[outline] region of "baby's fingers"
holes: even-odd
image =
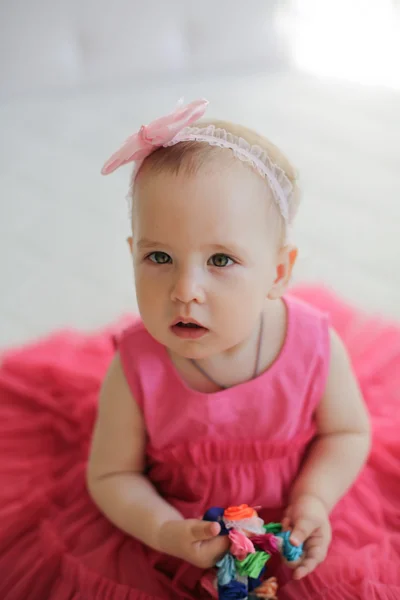
[[[311,558],[307,558],[302,561],[302,562],[294,571],[293,577],[297,580],[301,579],[310,573],[316,568],[317,564],[318,564],[316,560]]]
[[[281,524],[283,532],[284,531],[288,531],[292,526],[291,518],[289,516],[285,516],[282,520]]]
[[[305,555],[298,566],[295,568],[294,575],[294,579],[300,579],[304,577],[310,573],[326,558],[327,550],[321,543],[321,539],[316,538],[315,540],[311,538],[306,544],[305,551]]]
[[[221,529],[220,525],[216,522],[212,522],[196,520],[190,521],[190,533],[192,537],[193,542],[199,542],[208,540],[212,540],[214,538],[219,535]]]
[[[229,549],[230,542],[228,536],[218,536],[213,539],[200,542],[194,548],[196,559],[196,566],[206,569],[214,567],[218,561],[220,561]]]
[[[315,524],[309,520],[305,519],[300,519],[295,522],[292,532],[290,536],[290,541],[294,546],[299,546],[307,540],[311,536],[315,529]]]
[[[212,564],[215,565],[228,551],[230,547],[230,541],[228,536],[219,536],[203,543],[203,547],[205,548],[208,555],[210,556]]]

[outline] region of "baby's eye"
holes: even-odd
[[[209,260],[209,264],[216,267],[220,267],[220,268],[229,266],[235,262],[228,256],[224,254],[214,254]]]
[[[152,262],[156,264],[166,264],[172,262],[172,260],[170,256],[166,253],[158,251],[156,251],[148,255],[148,259]]]

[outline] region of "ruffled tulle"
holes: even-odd
[[[113,331],[106,331],[94,336],[64,332],[4,355],[0,372],[0,478],[0,598],[15,600],[86,600],[92,598],[112,600],[159,600],[167,597],[162,586],[148,581],[142,590],[130,573],[142,570],[150,572],[145,549],[113,527],[95,508],[88,495],[85,485],[85,471],[91,432],[94,423],[99,386],[115,350]]]
[[[85,472],[91,433],[95,417],[99,386],[115,350],[116,327],[95,335],[64,332],[4,355],[0,373],[0,597],[9,600],[170,600],[206,598],[200,583],[196,590],[190,589],[191,567],[182,565],[174,580],[173,575],[178,565],[172,560],[161,561],[156,555],[112,526],[95,508],[86,491]],[[400,598],[400,482],[400,326],[365,317],[321,289],[296,290],[296,295],[330,313],[333,325],[346,343],[372,418],[374,441],[369,462],[356,484],[336,508],[332,516],[334,538],[328,559],[309,577],[301,582],[289,582],[281,588],[280,600],[316,599],[333,600],[394,600]],[[202,460],[207,461],[217,450],[210,444]],[[198,449],[192,448],[193,460],[198,460]]]

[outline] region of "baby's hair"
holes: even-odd
[[[130,190],[128,196],[128,202],[131,210],[133,198],[135,177],[150,172],[157,174],[165,171],[176,174],[183,171],[190,175],[195,175],[201,167],[220,156],[222,149],[225,154],[230,153],[233,160],[238,160],[230,150],[224,149],[201,142],[195,141],[183,141],[171,146],[159,148],[148,156],[141,165],[138,175],[134,172],[132,176]],[[225,130],[234,135],[242,138],[251,145],[257,145],[267,152],[268,156],[272,162],[283,170],[293,187],[291,195],[288,199],[289,213],[289,226],[293,223],[300,201],[300,194],[297,182],[297,175],[296,170],[281,150],[265,137],[244,126],[224,121],[212,120],[201,120],[193,126],[203,127],[211,125]]]

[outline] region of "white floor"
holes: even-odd
[[[281,146],[299,167],[304,195],[303,206],[298,220],[297,239],[301,252],[295,280],[324,282],[361,307],[400,319],[400,91],[347,84],[294,73],[278,73],[244,77],[229,77],[138,89],[96,90],[0,102],[0,346],[18,343],[62,326],[93,328],[107,323],[124,313],[135,309],[131,270],[125,240],[128,229],[125,197],[128,169],[103,179],[99,173],[102,163],[121,141],[137,127],[173,107],[181,95],[188,100],[205,95],[211,102],[209,114],[245,123],[260,130]]]

